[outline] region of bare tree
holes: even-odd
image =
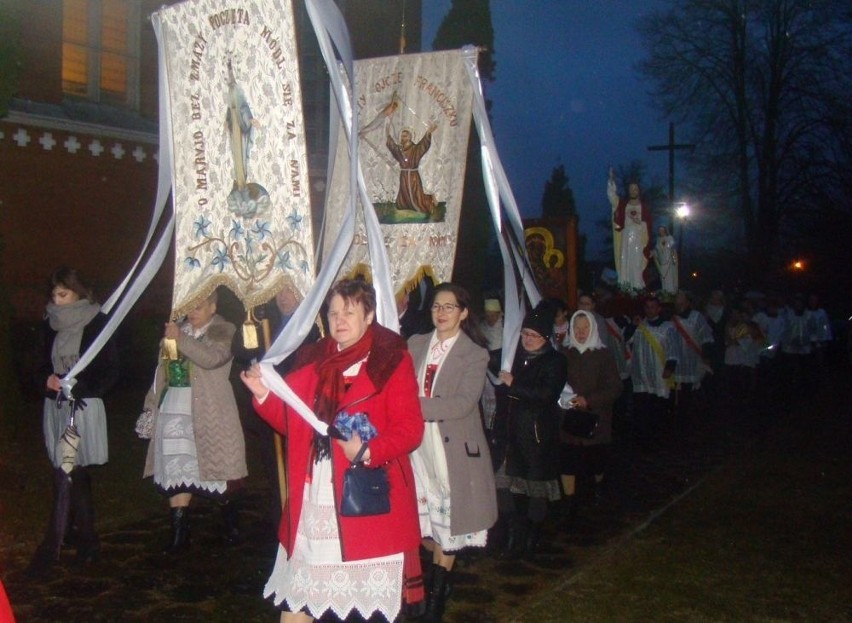
[[[542,200],[542,216],[546,218],[549,217],[560,217],[574,215],[576,214],[576,206],[573,192],[570,186],[570,182],[565,170],[565,166],[561,164],[552,170],[551,178],[545,182]]]
[[[649,56],[638,68],[654,81],[653,101],[666,115],[689,127],[698,147],[692,161],[693,171],[718,191],[718,201],[731,200],[738,206],[753,274],[762,274],[769,267],[789,227],[802,214],[810,215],[842,205],[837,199],[848,192],[849,142],[852,120],[848,96],[852,63],[852,12],[847,5],[824,0],[682,0],[665,11],[646,16],[638,25]]]

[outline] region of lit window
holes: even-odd
[[[136,108],[138,95],[139,0],[63,0],[63,48],[62,69],[63,91],[68,94],[99,102]]]

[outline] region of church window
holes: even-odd
[[[64,93],[100,103],[133,108],[138,107],[139,21],[139,0],[63,0],[62,84]]]

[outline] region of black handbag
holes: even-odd
[[[563,409],[562,430],[565,433],[572,436],[588,439],[593,438],[597,430],[600,420],[599,416],[587,410],[573,408],[567,410]]]
[[[350,517],[369,516],[390,513],[390,503],[389,496],[390,488],[387,474],[384,468],[371,469],[363,465],[361,460],[367,448],[365,443],[343,475],[343,489],[340,515]]]

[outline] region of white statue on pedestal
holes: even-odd
[[[641,198],[638,183],[630,183],[628,187],[628,197],[620,198],[617,193],[614,170],[610,168],[607,192],[612,208],[613,239],[615,266],[618,276],[619,287],[630,290],[645,290],[646,284],[644,273],[651,254],[651,244],[650,240],[651,220],[650,210]]]

